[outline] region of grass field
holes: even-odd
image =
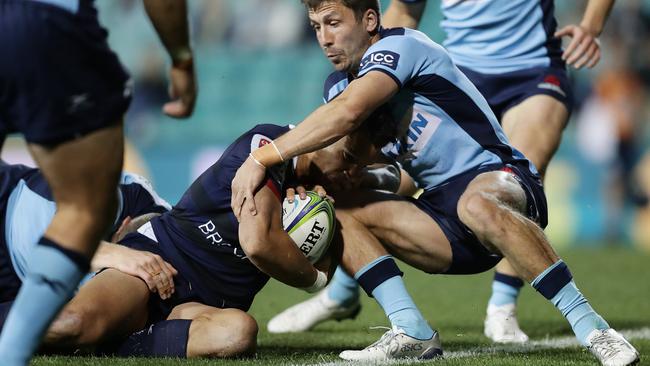
[[[520,324],[532,339],[530,346],[492,346],[482,334],[482,323],[489,292],[492,273],[473,276],[430,276],[403,266],[406,283],[416,302],[433,327],[440,331],[445,354],[445,359],[427,362],[427,364],[448,365],[596,365],[595,358],[575,343],[569,326],[553,306],[529,287],[524,288],[520,301],[519,314]],[[289,305],[306,298],[307,294],[272,281],[257,297],[251,312],[260,324],[258,357],[247,360],[197,360],[96,358],[82,357],[40,357],[35,360],[34,365],[181,365],[242,365],[337,364],[337,354],[343,349],[364,347],[380,337],[382,330],[369,330],[370,326],[388,325],[383,313],[372,299],[365,298],[363,302],[364,309],[356,320],[326,323],[307,333],[288,335],[271,335],[265,331],[265,325],[272,316]],[[608,249],[598,250],[575,249],[561,253],[572,271],[579,287],[595,308],[617,329],[631,331],[632,342],[642,355],[641,364],[650,365],[650,255],[623,249]]]

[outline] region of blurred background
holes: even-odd
[[[163,116],[160,107],[167,98],[167,58],[138,0],[96,0],[101,20],[109,31],[111,45],[133,76],[136,88],[134,100],[126,117],[127,147],[127,168],[150,178],[160,194],[174,204],[193,179],[218,158],[225,147],[243,132],[258,123],[267,122],[281,124],[297,123],[322,102],[322,85],[331,68],[316,43],[299,0],[189,0],[200,92],[194,116],[186,121],[175,121]],[[576,98],[576,106],[560,147],[548,170],[546,184],[550,213],[550,222],[547,232],[555,246],[635,246],[650,252],[650,207],[647,201],[650,188],[650,140],[648,91],[650,87],[650,0],[618,0],[601,37],[603,58],[594,70],[571,70]],[[586,1],[555,1],[557,19],[560,26],[580,21]],[[445,37],[438,25],[441,18],[438,1],[429,0],[421,29],[439,43]],[[20,138],[10,138],[5,144],[2,157],[9,162],[32,164]]]

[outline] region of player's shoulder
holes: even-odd
[[[437,51],[444,50],[440,45],[435,42],[424,33],[417,30],[406,28],[391,28],[385,29],[383,27],[380,31],[380,39],[371,46],[366,53],[381,49],[395,49],[401,51],[410,51],[416,54],[428,49],[432,49]]]
[[[263,144],[270,143],[270,140],[276,139],[278,137],[290,130],[290,126],[283,126],[272,124],[258,124],[248,131],[244,136],[245,136],[252,141],[257,141]]]
[[[425,34],[416,30],[405,28],[393,28],[389,29],[383,29],[379,32],[382,38],[369,47],[362,58],[360,69],[362,70],[368,66],[375,64],[380,64],[391,68],[396,69],[401,60],[408,60],[401,62],[411,65],[415,65],[424,60],[434,61],[438,59],[448,59],[449,57],[443,47],[432,40]]]

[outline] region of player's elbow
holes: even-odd
[[[268,230],[260,229],[256,229],[254,230],[244,230],[245,232],[240,231],[240,237],[239,235],[240,244],[248,259],[254,263],[259,262],[264,256],[268,254],[268,245],[271,241],[270,235]]]

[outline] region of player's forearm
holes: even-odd
[[[242,243],[248,258],[255,266],[265,273],[277,280],[290,286],[300,288],[305,288],[310,286],[315,282],[317,274],[316,270],[303,254],[298,249],[289,236],[284,232],[270,235],[265,239],[260,239],[258,243],[247,243],[248,251],[244,247],[244,243]]]
[[[595,36],[599,36],[603,29],[614,2],[614,0],[590,0],[587,5],[585,12],[580,24],[584,28],[590,31]]]
[[[105,268],[113,267],[115,263],[115,259],[113,255],[118,249],[119,251],[118,245],[110,243],[105,241],[101,241],[98,247],[96,252],[91,261],[91,272],[95,272]]]
[[[164,46],[168,52],[173,63],[178,64],[192,60],[192,52],[189,37],[189,30],[186,0],[144,0],[145,9],[155,28]]]
[[[343,100],[337,99],[320,107],[313,112],[301,123],[297,127],[276,139],[273,143],[256,150],[251,155],[262,165],[269,167],[302,154],[312,152],[330,145],[353,131],[359,126],[367,114],[362,110],[348,106]]]
[[[285,160],[305,153],[312,152],[330,145],[353,131],[360,125],[363,120],[363,111],[350,107],[342,100],[335,99],[335,100],[318,108],[301,123],[295,128],[277,139],[275,143]]]
[[[381,21],[382,25],[387,28],[403,27],[416,29],[418,26],[425,9],[426,1],[422,1],[414,3],[407,3],[397,0],[392,0]]]

